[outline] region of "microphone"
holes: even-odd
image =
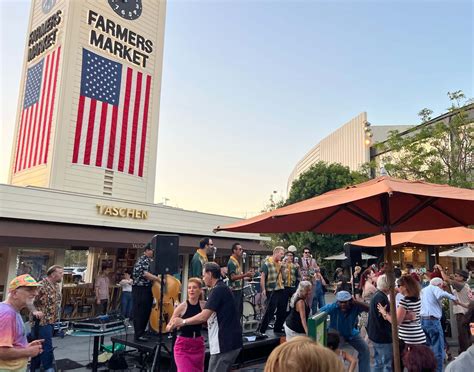
[[[213,248],[213,261],[215,261],[216,256],[217,248],[215,245]]]
[[[242,255],[243,262],[245,265],[247,253],[245,252],[243,252]]]

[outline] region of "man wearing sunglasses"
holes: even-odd
[[[313,259],[309,248],[308,247],[304,247],[303,252],[303,256],[301,260],[301,275],[303,280],[308,280],[312,282],[313,282],[313,276],[318,266],[315,259]]]
[[[208,262],[207,256],[211,254],[214,248],[214,245],[212,239],[208,237],[204,237],[206,238],[201,239],[199,243],[199,247],[193,257],[191,261],[190,269],[188,277],[190,278],[194,277],[201,278],[203,270],[204,265]]]

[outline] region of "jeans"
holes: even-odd
[[[355,349],[358,353],[358,358],[359,372],[370,372],[370,354],[369,349],[367,344],[361,336],[357,335],[352,337],[353,338],[344,340]]]
[[[241,320],[243,311],[243,307],[242,290],[232,290],[232,292],[235,304],[236,310],[238,315],[239,321]]]
[[[443,370],[443,364],[445,355],[444,346],[444,335],[440,320],[428,319],[422,319],[421,322],[422,328],[426,335],[427,344],[433,352],[436,358],[437,362],[437,371],[440,372]]]
[[[317,287],[313,295],[312,304],[311,308],[312,314],[316,314],[319,308],[325,306],[325,298],[324,291],[323,293],[320,289],[318,292]]]
[[[372,370],[374,372],[391,372],[392,368],[393,352],[392,343],[376,343],[372,341],[373,346],[374,350],[374,366]]]
[[[232,365],[235,361],[239,354],[241,349],[236,349],[231,351],[217,354],[210,355],[208,370],[208,372],[226,372],[231,370]]]
[[[125,318],[129,318],[129,320],[132,316],[132,295],[131,291],[127,292],[128,291],[124,291],[122,292],[121,301],[121,313]]]
[[[36,334],[36,328],[32,328],[32,335],[34,339],[44,339],[43,345],[43,352],[36,357],[32,358],[30,368],[31,371],[40,370],[42,364],[44,371],[54,371],[53,366],[54,357],[52,340],[53,334],[53,327],[52,323],[47,325],[41,326],[38,327],[38,331]]]
[[[153,298],[151,286],[132,286],[133,310],[133,321],[134,325],[135,339],[141,337],[145,332],[149,319],[153,304]]]
[[[267,307],[259,329],[260,333],[265,333],[267,329],[268,325],[274,314],[276,309],[276,320],[274,324],[274,331],[283,331],[283,324],[285,320],[287,302],[286,304],[285,299],[286,297],[283,289],[279,290],[275,290],[272,292],[267,292],[266,307]]]

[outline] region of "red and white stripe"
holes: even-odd
[[[144,167],[149,108],[151,92],[151,76],[135,71],[131,68],[123,69],[120,90],[120,100],[117,106],[80,95],[72,160],[73,163],[100,167],[142,177]]]
[[[53,115],[59,63],[60,61],[61,47],[59,47],[45,57],[41,81],[41,85],[40,96],[38,102],[22,110],[20,124],[17,137],[17,141],[15,157],[14,172],[15,173],[43,164],[47,163],[48,152],[49,148],[52,122]]]

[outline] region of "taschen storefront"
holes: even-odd
[[[64,265],[66,250],[83,250],[87,252],[87,269],[83,285],[71,284],[71,293],[77,297],[67,294],[64,302],[82,302],[92,290],[92,283],[100,268],[109,267],[111,282],[118,281],[124,272],[132,269],[136,259],[141,255],[144,245],[149,242],[154,235],[159,233],[179,235],[179,278],[186,283],[190,258],[195,251],[201,238],[207,236],[212,238],[216,247],[216,261],[225,262],[230,254],[230,246],[238,240],[250,255],[269,253],[260,243],[261,237],[255,234],[220,233],[218,238],[212,231],[215,226],[234,222],[236,218],[189,211],[153,204],[136,202],[57,190],[7,185],[1,184],[0,189],[0,265],[3,269],[0,273],[0,286],[5,288],[10,279],[25,272],[30,272],[36,277],[41,277],[49,266],[56,264]]]

